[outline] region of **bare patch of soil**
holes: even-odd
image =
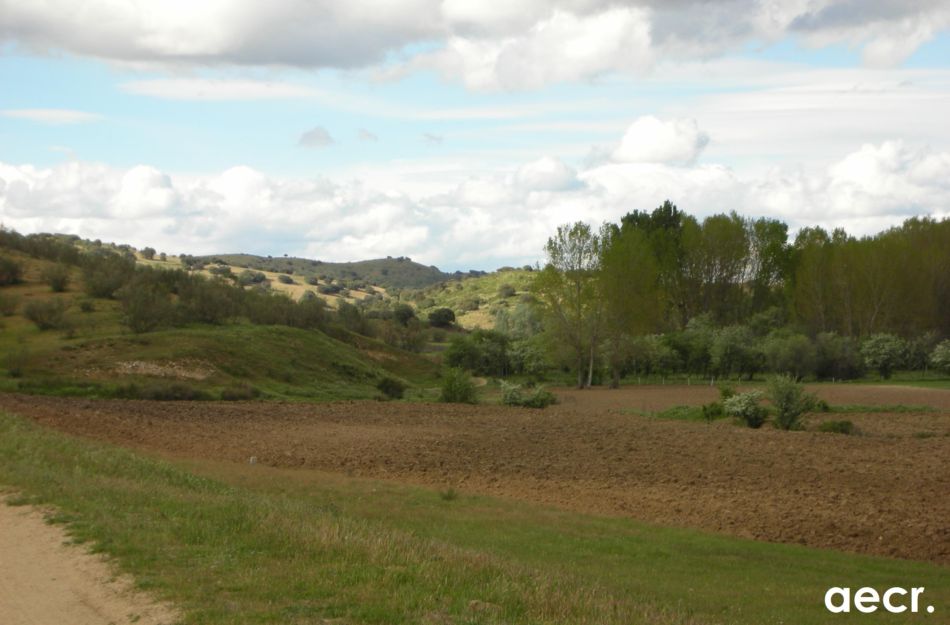
[[[0,497],[0,614],[4,625],[45,625],[54,624],[87,625],[125,624],[154,625],[171,625],[179,618],[170,607],[157,603],[147,596],[134,590],[129,579],[115,576],[107,562],[77,546],[69,546],[63,528],[46,524],[41,513],[32,508],[7,506]]]
[[[863,434],[858,436],[741,428],[725,420],[712,423],[661,420],[629,411],[654,411],[678,404],[700,404],[717,398],[715,387],[655,386],[616,390],[558,391],[563,403],[541,411],[506,407],[367,402],[315,404],[100,401],[0,395],[0,407],[67,432],[181,457],[247,462],[250,457],[270,466],[307,468],[456,489],[549,504],[579,511],[621,515],[658,523],[699,528],[743,537],[946,563],[950,563],[950,402],[947,391],[881,387],[821,387],[818,394],[833,403],[931,405],[942,412],[813,415],[813,424],[825,419],[850,418]]]

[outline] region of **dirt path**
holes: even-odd
[[[61,527],[46,524],[41,513],[32,508],[8,506],[0,497],[0,621],[5,625],[119,625],[135,623],[139,625],[170,625],[177,620],[172,610],[133,590],[127,578],[115,578],[107,562],[79,547],[63,544],[69,539]]]

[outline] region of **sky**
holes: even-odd
[[[0,224],[24,232],[61,232],[177,253],[257,253],[343,261],[403,255],[448,271],[518,266],[543,260],[543,245],[561,223],[617,221],[632,210],[651,210],[668,199],[698,218],[725,212],[780,219],[794,231],[805,226],[842,227],[855,236],[873,234],[915,215],[950,217],[950,0],[508,0],[502,3],[467,0],[203,0],[0,0]]]

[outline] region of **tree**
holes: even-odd
[[[597,292],[597,274],[601,258],[601,238],[584,222],[577,222],[572,225],[559,225],[556,235],[549,239],[545,247],[547,262],[544,268],[535,277],[533,288],[545,311],[547,320],[546,328],[560,346],[564,348],[577,374],[577,387],[582,388],[591,384],[600,329],[602,304]]]
[[[931,364],[936,368],[946,373],[950,373],[950,340],[944,340],[935,347],[931,355],[930,360]]]
[[[141,254],[145,259],[150,260],[154,259],[156,252],[155,248],[150,247],[146,247],[141,250]]]
[[[898,337],[891,334],[879,333],[866,338],[861,347],[861,352],[867,367],[878,371],[882,379],[889,379],[893,371],[902,363],[906,346],[905,342]]]
[[[451,309],[443,307],[435,309],[428,314],[428,321],[431,326],[445,328],[450,327],[455,322],[456,318],[455,314]]]

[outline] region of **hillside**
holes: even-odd
[[[413,302],[423,317],[434,309],[444,307],[452,309],[456,313],[457,324],[470,330],[476,328],[491,329],[495,327],[495,315],[500,310],[513,308],[528,294],[535,272],[525,269],[504,268],[488,274],[464,277],[440,283],[403,296]]]
[[[259,396],[280,399],[349,399],[378,397],[377,383],[384,378],[398,378],[409,386],[408,396],[421,397],[436,383],[438,365],[422,357],[336,327],[331,335],[319,330],[273,325],[256,325],[240,321],[218,324],[197,324],[137,334],[131,333],[121,322],[120,304],[113,299],[91,298],[82,293],[81,271],[72,267],[66,292],[54,293],[41,277],[54,264],[5,249],[2,255],[19,263],[23,269],[21,283],[0,287],[0,303],[4,304],[0,340],[0,390],[100,397],[165,398],[169,399],[230,397],[243,400]],[[26,316],[33,303],[61,302],[65,312],[54,328],[41,330]]]
[[[196,257],[204,263],[222,262],[237,268],[258,270],[307,277],[316,277],[323,280],[329,279],[357,283],[365,283],[391,288],[420,288],[451,278],[452,274],[444,273],[434,266],[425,266],[405,257],[379,259],[351,262],[330,262],[294,257],[274,257],[245,254],[219,254]]]

